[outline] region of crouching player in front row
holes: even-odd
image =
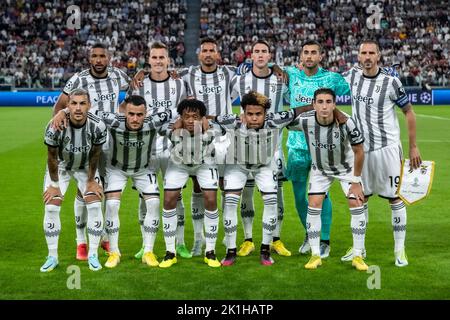
[[[163,211],[164,237],[166,245],[166,254],[163,261],[158,265],[162,268],[167,268],[177,263],[175,242],[178,218],[176,210],[177,202],[183,187],[190,176],[196,176],[203,194],[204,204],[204,226],[206,242],[206,247],[204,261],[209,267],[220,267],[221,263],[217,259],[215,253],[219,219],[217,204],[218,172],[213,150],[215,134],[208,131],[209,125],[206,116],[206,108],[203,102],[195,99],[185,99],[178,105],[177,110],[180,117],[166,133],[173,143],[168,165],[164,179],[164,206]]]
[[[89,269],[96,271],[102,269],[97,252],[103,228],[102,222],[103,218],[101,208],[102,187],[98,184],[99,179],[97,168],[100,156],[101,146],[106,140],[107,131],[104,123],[97,117],[88,113],[90,106],[89,93],[82,89],[75,89],[70,93],[68,105],[69,117],[68,127],[61,131],[53,130],[50,123],[47,127],[45,134],[45,143],[48,147],[47,171],[44,183],[44,200],[45,206],[44,231],[49,253],[45,263],[40,269],[41,272],[50,272],[58,265],[58,241],[61,228],[60,216],[61,204],[71,178],[75,179],[79,190],[83,193],[87,206],[88,215],[87,228],[89,243],[88,261]]]
[[[306,222],[308,238],[312,253],[310,260],[305,266],[306,269],[315,269],[321,265],[320,248],[321,220],[321,209],[324,198],[334,180],[339,180],[342,188],[347,197],[351,215],[351,227],[353,238],[353,256],[352,265],[358,270],[365,272],[368,268],[362,257],[366,227],[366,220],[363,205],[364,196],[361,181],[361,174],[364,158],[363,144],[364,140],[363,136],[357,127],[355,121],[349,117],[336,119],[334,111],[336,107],[336,97],[333,90],[323,88],[315,91],[313,102],[314,110],[300,115],[299,120],[301,128],[305,135],[311,155],[312,162],[310,174],[307,218]]]
[[[278,167],[276,162],[279,145],[280,130],[285,127],[295,129],[297,124],[296,119],[300,112],[300,108],[278,113],[268,113],[271,104],[269,98],[254,91],[250,91],[242,97],[241,106],[244,111],[242,119],[235,115],[217,116],[215,122],[225,130],[231,130],[232,136],[232,142],[228,149],[224,178],[225,199],[224,204],[224,225],[227,253],[221,264],[225,266],[232,266],[236,260],[237,208],[242,190],[246,184],[249,173],[253,174],[256,183],[262,195],[264,206],[262,226],[263,230],[260,254],[260,263],[264,265],[272,265],[274,262],[270,255],[270,244],[273,238],[273,233],[277,225],[277,213]]]

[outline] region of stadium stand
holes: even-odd
[[[76,2],[82,12],[80,30],[74,31],[66,28],[66,22],[70,14],[65,12],[74,1],[13,1],[9,0],[0,2],[0,84],[11,84],[17,87],[49,88],[62,86],[71,75],[87,65],[86,50],[89,46],[98,41],[106,43],[113,56],[112,64],[131,74],[139,67],[144,66],[146,47],[154,41],[162,41],[170,45],[170,54],[174,65],[183,65],[185,49],[184,38],[186,15],[186,0],[172,1],[157,0],[153,1],[120,1],[116,0],[80,1]]]
[[[276,63],[280,65],[288,65],[298,62],[298,49],[305,40],[312,39],[322,41],[327,55],[323,66],[333,71],[342,72],[348,70],[357,60],[357,51],[356,46],[361,39],[367,37],[376,37],[382,48],[383,63],[387,65],[400,63],[400,74],[406,86],[422,85],[423,80],[433,85],[445,86],[450,83],[449,65],[450,57],[449,9],[447,1],[383,1],[382,16],[379,30],[367,30],[366,21],[370,14],[365,11],[373,1],[325,0],[318,1],[314,0],[302,1],[300,5],[298,1],[286,0],[264,1],[259,0],[245,1],[215,0],[202,0],[200,28],[202,36],[212,36],[218,38],[221,48],[222,58],[225,63],[238,64],[250,56],[251,43],[257,39],[265,39],[271,43]]]
[[[199,23],[199,35],[215,37],[220,43],[222,63],[238,64],[250,57],[251,43],[257,39],[267,39],[272,46],[275,62],[280,65],[290,65],[298,62],[298,49],[306,39],[318,39],[324,44],[326,55],[323,66],[333,71],[343,72],[356,63],[357,55],[356,44],[364,37],[376,37],[382,46],[385,65],[400,63],[400,73],[403,83],[408,86],[421,86],[424,82],[436,86],[446,86],[450,84],[450,15],[447,0],[377,1],[383,5],[379,31],[366,29],[367,7],[374,1],[326,0],[307,0],[300,3],[292,0],[263,1],[259,0],[196,0],[194,4],[201,3]],[[66,29],[67,8],[73,1],[66,2],[37,0],[32,2],[7,0],[0,3],[0,87],[59,88],[75,72],[86,66],[86,49],[96,41],[106,42],[113,55],[112,64],[131,74],[144,65],[147,45],[155,41],[161,41],[169,44],[173,67],[185,65],[186,55],[186,45],[198,43],[185,37],[188,5],[186,0],[170,1],[155,0],[114,1],[77,1],[82,13],[81,29],[76,31]],[[188,56],[190,65],[196,58],[194,52]]]

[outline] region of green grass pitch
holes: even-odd
[[[2,194],[0,198],[0,299],[181,299],[185,300],[212,299],[450,299],[450,217],[449,213],[450,149],[450,108],[441,106],[416,106],[418,142],[423,159],[436,161],[436,168],[432,192],[428,198],[408,208],[408,222],[406,246],[410,265],[405,268],[394,267],[393,240],[389,206],[385,200],[375,197],[370,202],[370,217],[366,242],[368,264],[379,266],[381,289],[368,289],[367,283],[372,274],[357,271],[348,263],[341,263],[340,258],[351,243],[350,216],[345,199],[337,182],[331,189],[333,205],[333,221],[331,235],[331,255],[318,270],[308,271],[303,267],[309,257],[298,254],[298,248],[305,235],[295,209],[291,184],[285,183],[285,218],[281,237],[294,256],[289,257],[273,256],[276,262],[272,267],[260,266],[257,251],[248,257],[240,258],[233,267],[214,269],[208,267],[200,257],[187,260],[180,258],[179,263],[167,270],[147,267],[132,257],[142,244],[137,218],[137,194],[129,188],[125,191],[120,212],[121,225],[120,238],[122,260],[118,267],[112,270],[104,268],[99,272],[90,271],[86,263],[75,260],[75,233],[73,209],[74,184],[69,188],[61,211],[62,231],[59,242],[59,267],[46,275],[38,272],[47,254],[42,225],[43,221],[42,187],[46,160],[46,149],[43,143],[44,128],[51,115],[51,108],[0,108],[0,166],[1,170],[0,189]],[[191,247],[193,238],[190,211],[190,197],[191,183],[183,192],[186,211],[186,244]],[[254,230],[255,243],[259,248],[261,237],[261,219],[262,205],[260,195],[255,193],[256,215]],[[81,289],[69,289],[67,268],[72,265],[79,266]],[[160,260],[165,251],[163,236],[160,229],[154,251]],[[217,249],[219,260],[225,255],[225,249],[221,243],[223,230],[221,221]],[[399,115],[402,128],[402,143],[407,154],[408,147],[404,117]],[[243,240],[242,225],[238,226],[238,244]],[[101,256],[101,263],[106,262],[106,256]],[[344,107],[345,112],[350,112],[349,107]]]

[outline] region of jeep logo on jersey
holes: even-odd
[[[125,147],[132,148],[142,148],[145,144],[145,142],[143,141],[120,141],[119,144]]]
[[[216,94],[220,94],[223,90],[221,86],[214,86],[210,87],[206,85],[202,85],[202,86],[199,91],[199,94],[212,94],[210,93]]]
[[[371,97],[364,97],[360,95],[354,95],[353,98],[354,100],[365,103],[369,105],[373,104],[374,103],[374,99]]]
[[[80,146],[74,146],[73,144],[69,144],[65,146],[64,150],[68,152],[75,153],[88,153],[91,148],[91,146],[90,145]]]
[[[300,103],[311,104],[313,99],[310,97],[305,97],[301,95],[298,95],[295,100],[295,101]]]
[[[336,148],[336,145],[334,144],[326,144],[319,142],[321,141],[315,140],[317,141],[310,143],[316,148],[320,148],[332,151],[332,150]]]
[[[111,101],[116,99],[116,93],[109,93],[107,94],[99,94],[97,98],[94,98],[94,102],[107,101]]]
[[[172,101],[168,100],[162,100],[152,99],[152,107],[161,107],[168,108],[172,107]]]

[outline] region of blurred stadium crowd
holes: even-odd
[[[450,10],[447,0],[377,1],[325,0],[306,0],[302,1],[282,0],[265,1],[261,0],[232,1],[228,0],[200,0],[200,36],[211,36],[218,40],[221,51],[221,63],[237,65],[250,57],[251,43],[257,39],[265,39],[271,44],[273,51],[273,61],[280,65],[290,65],[298,62],[298,49],[306,39],[315,39],[324,44],[325,52],[324,67],[341,73],[357,62],[357,44],[364,37],[374,37],[379,40],[385,65],[400,64],[400,73],[403,83],[408,86],[421,86],[423,82],[438,86],[450,85]],[[0,20],[0,83],[15,81],[16,87],[59,87],[74,73],[86,65],[86,48],[98,40],[106,43],[113,55],[112,64],[131,74],[144,65],[148,46],[155,41],[168,43],[173,66],[184,66],[187,0],[169,1],[156,0],[112,1],[78,1],[82,14],[81,29],[76,32],[66,29],[67,2],[53,1],[7,1],[0,2],[1,15]],[[378,4],[381,12],[380,29],[369,30],[366,26],[367,17],[371,15],[366,11],[371,3]]]

